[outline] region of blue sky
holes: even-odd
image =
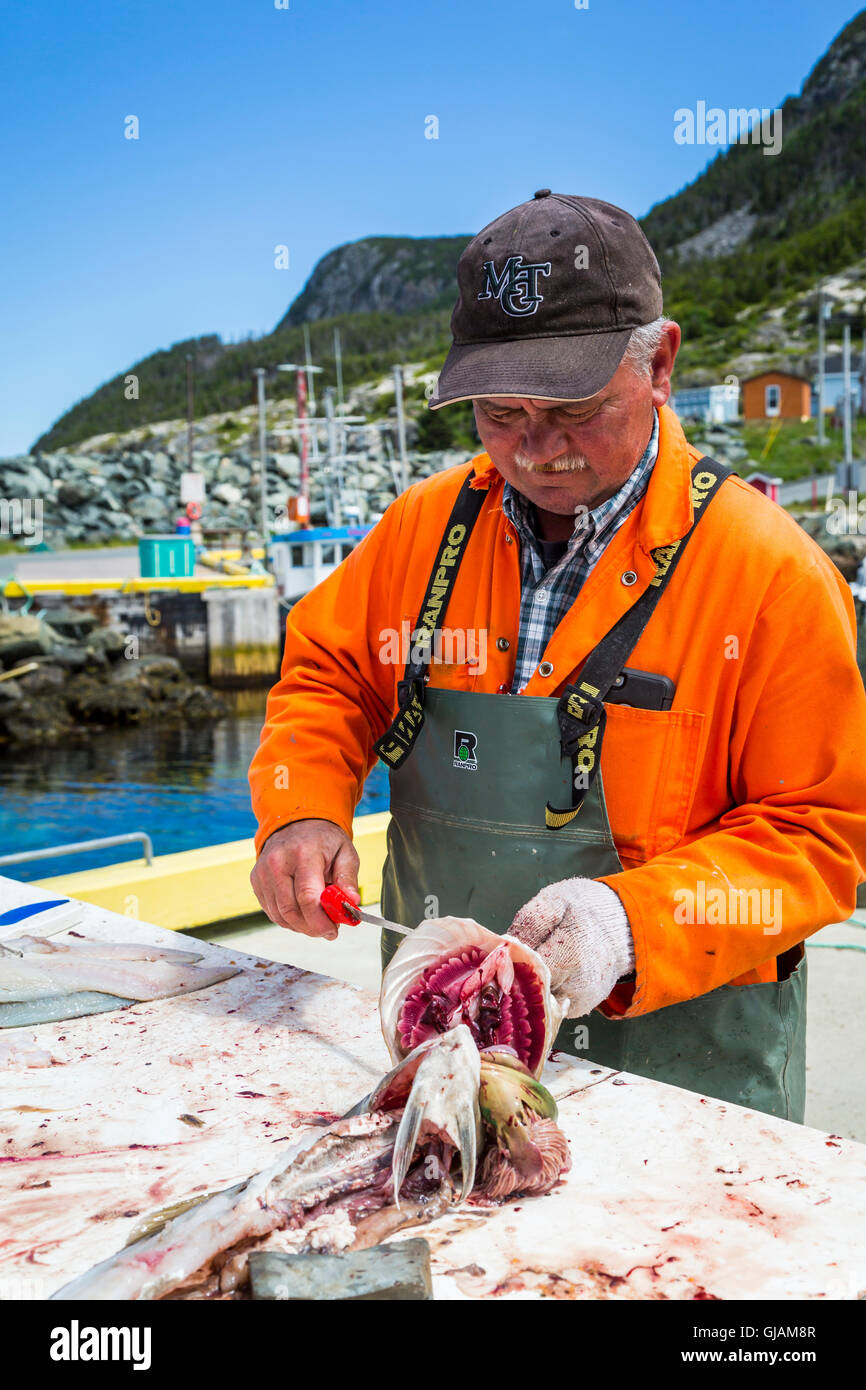
[[[65,409],[142,356],[184,338],[215,331],[226,340],[272,329],[325,251],[366,234],[469,234],[541,186],[608,199],[639,216],[697,176],[715,150],[675,143],[673,112],[703,99],[709,105],[774,107],[791,94],[857,8],[832,0],[817,6],[781,0],[728,0],[724,6],[695,5],[693,0],[592,0],[581,11],[569,0],[297,0],[283,11],[271,0],[43,0],[37,5],[6,0],[0,33],[0,149],[5,208],[0,219],[0,457],[25,450]],[[133,114],[141,122],[138,141],[124,139],[124,119]],[[290,268],[275,270],[273,247],[289,247]],[[424,139],[425,116],[439,117],[439,139]]]

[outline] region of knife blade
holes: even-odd
[[[360,921],[407,936],[411,934],[412,929],[398,923],[365,911],[354,905],[336,885],[328,885],[320,896],[320,904],[328,916],[337,924],[352,923],[356,924]]]

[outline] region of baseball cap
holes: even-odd
[[[429,404],[431,409],[476,396],[509,396],[570,400],[586,399],[602,390],[618,367],[633,329],[657,319],[663,311],[659,264],[637,221],[623,209],[597,199],[539,189],[532,199],[505,213],[484,227],[462,252],[457,269],[459,295],[451,320],[453,341]]]

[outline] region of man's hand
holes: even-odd
[[[340,827],[330,821],[319,819],[305,819],[294,822],[275,832],[267,839],[251,875],[252,887],[263,909],[273,923],[309,936],[336,940],[339,930],[320,906],[320,895],[326,885],[336,883],[356,906],[360,899],[357,884],[359,857],[350,839]]]
[[[634,969],[634,947],[627,916],[619,898],[607,885],[590,879],[573,878],[548,885],[517,912],[508,932],[537,951],[550,968],[552,993],[564,1004],[566,1017],[581,1018],[606,999],[619,978]]]

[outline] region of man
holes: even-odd
[[[548,960],[556,993],[570,1002],[557,1045],[598,1061],[802,1122],[805,1090],[805,936],[851,913],[866,861],[866,698],[856,664],[852,596],[837,569],[784,511],[688,444],[667,402],[681,331],[663,317],[659,265],[635,220],[612,204],[544,191],[485,227],[461,255],[452,345],[430,406],[472,398],[484,454],[408,488],[337,572],[291,609],[282,679],[274,689],[250,780],[259,828],[253,886],[272,921],[312,936],[337,935],[318,900],[326,882],[356,891],[357,856],[350,841],[354,807],[378,752],[390,767],[391,817],[382,890],[382,914],[414,928],[426,915],[466,915],[521,938]],[[405,668],[395,665],[388,634],[406,625],[420,636]],[[467,644],[450,664],[441,660],[437,637],[446,628]]]

